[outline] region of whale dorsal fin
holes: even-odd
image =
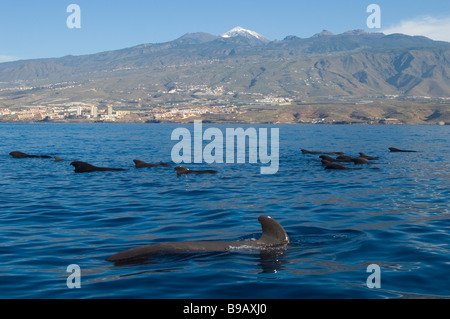
[[[79,161],[75,161],[70,164],[71,165],[75,167],[75,172],[85,172],[92,171],[96,169],[96,167],[88,163]]]
[[[132,161],[135,163],[136,168],[142,167],[146,165],[147,165],[147,163],[143,161],[135,159],[135,160]]]
[[[258,220],[262,226],[262,235],[259,240],[271,246],[282,245],[288,244],[290,241],[288,236],[286,232],[282,226],[274,219],[269,216],[259,216]]]

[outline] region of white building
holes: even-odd
[[[97,118],[98,116],[98,107],[96,106],[92,106],[91,109],[91,117],[93,118]]]

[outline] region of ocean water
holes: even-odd
[[[133,158],[151,162],[171,162],[171,151],[176,142],[171,140],[172,131],[180,126],[192,130],[192,125],[146,124],[0,124],[0,298],[161,298],[178,299],[217,298],[286,299],[309,298],[450,298],[450,163],[450,126],[260,125],[254,127],[280,128],[279,172],[273,175],[260,175],[261,164],[186,164],[189,168],[217,169],[219,174],[176,176],[174,168],[134,169]],[[201,240],[250,240],[261,236],[261,228],[257,220],[260,215],[268,215],[278,220],[288,233],[291,243],[283,249],[272,251],[250,250],[157,256],[141,264],[117,266],[104,260],[114,253],[142,245],[172,241]],[[341,151],[351,155],[363,152],[381,158],[356,170],[336,171],[324,170],[317,155],[302,155],[301,148],[324,151]],[[82,160],[98,166],[121,167],[126,171],[77,174],[69,164],[71,160]],[[31,154],[57,155],[70,161],[56,163],[50,159],[14,159],[7,154],[16,150]],[[67,288],[68,266],[74,264],[81,268],[80,288]],[[368,265],[379,265],[379,288],[368,288]],[[390,146],[420,151],[415,153],[389,153]],[[217,127],[223,130],[241,125],[203,124],[204,128]]]

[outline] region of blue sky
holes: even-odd
[[[124,48],[145,43],[159,43],[173,40],[189,32],[206,32],[219,35],[237,26],[256,31],[271,40],[280,40],[290,34],[306,38],[326,29],[334,33],[340,33],[355,29],[363,29],[369,32],[401,33],[423,35],[440,40],[450,41],[450,1],[434,0],[421,1],[391,0],[352,0],[342,1],[328,0],[324,1],[282,0],[273,1],[261,0],[173,0],[169,1],[149,0],[108,1],[104,0],[14,0],[0,3],[0,62],[16,59],[58,57],[70,54],[79,55]],[[382,29],[369,29],[366,24],[367,17],[371,14],[366,12],[367,6],[372,3],[380,5]],[[66,10],[70,4],[77,4],[81,9],[81,29],[68,29],[66,22],[69,15]]]

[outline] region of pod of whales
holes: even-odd
[[[273,247],[281,247],[287,245],[290,241],[288,236],[283,227],[274,219],[269,216],[260,216],[258,220],[262,227],[262,235],[258,240],[240,241],[198,241],[172,242],[148,245],[130,249],[117,253],[107,258],[106,260],[118,264],[138,263],[146,260],[151,256],[156,254],[171,253],[202,252],[227,251],[232,249],[247,248],[252,248],[261,249]]]
[[[15,158],[52,158],[51,156],[43,155],[30,155],[22,152],[16,151],[14,151],[8,154]]]
[[[77,173],[86,173],[98,171],[123,171],[126,169],[120,168],[98,167],[86,162],[78,161],[73,161],[69,164],[74,167],[74,171]],[[61,162],[68,161],[58,156],[36,155],[31,155],[21,152],[17,151],[13,151],[8,154],[14,158],[54,158],[54,162]],[[215,174],[219,172],[215,170],[193,170],[180,166],[176,166],[177,175],[194,174]],[[172,167],[172,165],[168,163],[148,163],[141,160],[134,159],[135,168],[167,167]]]
[[[126,169],[118,168],[98,167],[92,165],[88,163],[79,161],[74,161],[69,164],[75,167],[75,172],[78,173],[82,173],[98,171],[123,171]]]
[[[172,167],[172,165],[167,163],[163,163],[155,164],[147,163],[143,161],[139,160],[133,160],[134,163],[136,168],[140,168],[157,167]]]
[[[289,237],[281,225],[275,220],[268,216],[260,216],[258,219],[262,227],[262,235],[258,240],[242,241],[200,241],[172,242],[148,245],[130,249],[120,252],[105,259],[116,264],[135,263],[146,259],[155,254],[167,253],[188,252],[226,251],[231,249],[248,248],[264,249],[270,247],[281,247],[289,244]],[[302,149],[302,154],[308,154],[319,155],[326,170],[340,170],[361,169],[359,168],[350,168],[339,163],[371,164],[370,160],[378,160],[378,157],[370,156],[360,152],[358,157],[354,157],[346,155],[342,152],[324,152],[310,151]],[[74,161],[69,164],[73,166],[76,173],[86,173],[98,171],[123,171],[126,169],[120,168],[98,167],[88,163],[79,161]],[[178,175],[193,174],[212,174],[219,173],[215,170],[193,170],[178,165],[175,169]],[[38,158],[49,159],[53,156],[43,155],[31,155],[17,151],[9,153],[11,157],[19,159],[24,158]],[[155,167],[172,167],[172,165],[167,163],[161,163],[153,164],[138,160],[133,160],[136,168]],[[390,152],[418,152],[411,150],[405,150],[389,147]],[[54,156],[54,161],[58,162],[67,161],[57,156]],[[328,154],[337,156],[335,159]]]
[[[214,174],[219,173],[215,170],[193,170],[180,166],[178,166],[174,169],[177,171],[177,175],[194,174]]]
[[[303,149],[300,151],[304,154],[320,154],[321,161],[326,170],[342,170],[353,169],[339,163],[354,163],[355,165],[368,164],[373,164],[370,161],[379,159],[379,157],[373,156],[368,155],[362,152],[358,152],[359,156],[355,157],[346,155],[342,152],[337,152],[331,153],[310,151]],[[393,147],[389,147],[390,152],[418,152],[413,150],[403,150]],[[333,155],[340,155],[335,158],[331,157],[332,153]],[[379,169],[377,168],[371,168],[374,169]]]
[[[359,152],[359,156],[353,157],[355,156],[349,156],[342,152],[315,152],[302,149],[302,154],[320,154],[319,158],[320,158],[322,164],[326,170],[340,170],[357,169],[361,168],[349,168],[341,163],[352,163],[355,165],[372,164],[371,160],[378,160],[380,157],[369,156],[362,152]],[[339,155],[335,158],[328,155]]]

